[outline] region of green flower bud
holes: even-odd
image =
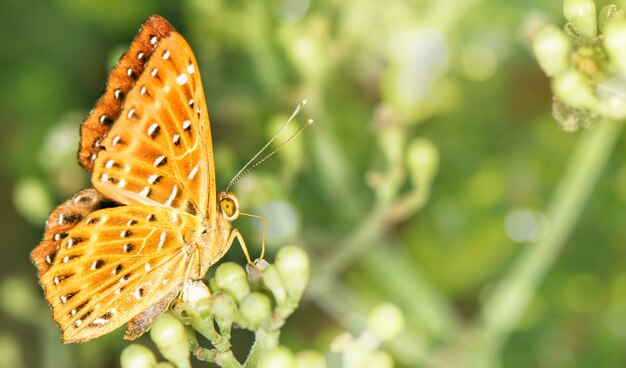
[[[230,294],[222,292],[218,292],[208,301],[209,307],[212,312],[216,317],[224,320],[231,321],[235,319],[236,314],[237,310],[237,306],[236,302]]]
[[[616,120],[622,120],[626,118],[626,77],[617,75],[603,80],[597,85],[597,95],[600,103],[599,112],[604,116]]]
[[[121,368],[153,368],[156,366],[157,362],[156,358],[152,351],[146,347],[142,345],[136,344],[131,344],[126,347],[122,352],[120,358]]]
[[[370,355],[366,361],[365,368],[393,368],[394,366],[393,358],[389,353],[381,351],[375,351]]]
[[[407,149],[406,158],[408,169],[414,190],[420,192],[429,189],[432,182],[438,170],[439,160],[439,156],[437,148],[430,140],[422,138],[418,138],[411,141]]]
[[[307,350],[309,351],[304,351],[297,353],[295,358],[296,362],[295,367],[298,368],[326,368],[326,362],[324,357],[320,352],[315,351]]]
[[[626,76],[626,20],[614,20],[607,25],[604,36],[604,44],[606,51],[609,55],[611,60],[622,75]]]
[[[154,368],[177,368],[168,362],[159,362],[159,364],[158,362]]]
[[[227,262],[220,265],[217,269],[215,275],[216,287],[230,293],[238,301],[240,301],[250,293],[250,286],[247,281],[246,273],[242,267],[237,264],[231,262]]]
[[[281,249],[276,256],[275,261],[275,266],[279,274],[283,284],[290,298],[299,300],[306,287],[310,273],[309,258],[305,251],[300,248],[293,246],[286,246]]]
[[[595,4],[593,0],[565,0],[563,4],[563,11],[566,19],[572,24],[578,35],[586,38],[595,37],[597,34],[597,21]]]
[[[157,317],[153,323],[150,332],[150,336],[163,356],[168,360],[180,368],[191,368],[189,357],[190,355],[189,347],[189,343],[186,336],[185,328],[181,322],[169,312],[166,312]]]
[[[254,267],[249,264],[246,265],[246,270],[248,281],[253,288],[253,289],[257,289],[261,287],[261,285],[263,278],[263,272],[270,264],[264,259],[260,260],[258,259],[254,261],[255,267]]]
[[[275,266],[270,266],[264,271],[263,276],[263,282],[267,289],[271,291],[278,305],[284,305],[287,300],[287,292],[281,280],[281,277],[277,270]]]
[[[266,321],[270,319],[272,315],[272,304],[270,299],[267,295],[257,292],[252,292],[241,301],[239,309],[240,319],[239,324],[249,329],[253,330],[257,328]]]
[[[387,340],[391,339],[400,333],[405,328],[404,317],[398,307],[390,303],[385,303],[376,307],[370,314],[367,321],[368,329],[369,330],[383,340]]]
[[[259,368],[291,368],[295,367],[296,362],[292,352],[285,347],[281,346],[268,350],[263,354],[259,362]]]
[[[598,18],[599,18],[599,24],[598,26],[601,32],[601,33],[605,33],[606,27],[611,21],[617,20],[624,19],[626,15],[623,8],[619,7],[614,4],[604,5],[600,11]]]
[[[533,49],[538,62],[541,67],[548,76],[552,77],[560,73],[568,68],[570,64],[571,42],[569,37],[560,29],[552,24],[548,24],[538,32],[533,41]]]
[[[584,109],[595,110],[598,104],[598,101],[588,80],[582,73],[572,68],[560,74],[552,80],[552,88],[557,99],[573,107]]]

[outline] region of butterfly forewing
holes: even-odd
[[[150,58],[160,39],[167,36],[173,31],[173,27],[163,18],[159,16],[152,16],[145,21],[129,48],[109,74],[105,91],[81,126],[81,135],[80,148],[78,154],[79,163],[88,171],[92,171],[95,158],[102,149],[100,143],[120,114],[128,91],[133,87],[137,79],[143,72],[146,60]]]
[[[97,155],[92,180],[95,187],[106,196],[124,204],[138,204],[178,208],[187,212],[211,217],[213,213],[205,213],[215,209],[214,169],[208,116],[204,102],[204,95],[195,59],[186,41],[178,33],[174,33],[161,40],[134,87],[129,92],[121,115],[101,144],[104,149]]]
[[[54,317],[64,332],[64,342],[84,341],[111,331],[156,303],[175,290],[180,289],[187,267],[199,267],[190,261],[201,225],[199,218],[174,209],[143,206],[123,206],[95,211],[88,215],[77,225],[68,231],[68,235],[61,243],[56,257],[49,270],[41,276],[41,282],[53,311]]]

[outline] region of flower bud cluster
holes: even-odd
[[[598,12],[594,0],[565,0],[563,4],[563,13],[568,22],[563,29],[550,24],[543,27],[536,35],[533,42],[533,49],[540,66],[551,79],[551,85],[554,95],[554,114],[565,130],[573,131],[581,127],[591,127],[602,117],[613,119],[622,119],[626,118],[626,35],[626,14],[625,9],[615,4],[604,5]]]
[[[289,365],[301,361],[307,363],[319,361],[319,356],[310,354],[285,354],[285,348],[280,348],[277,344],[277,338],[286,318],[295,310],[302,296],[308,281],[310,272],[308,255],[301,249],[293,246],[283,247],[278,253],[274,264],[270,264],[263,260],[257,261],[245,269],[238,264],[230,262],[219,265],[208,285],[201,281],[188,281],[184,288],[180,301],[168,312],[159,315],[152,324],[150,336],[161,354],[170,363],[158,363],[161,366],[190,367],[190,356],[192,352],[199,359],[216,363],[221,366],[239,366],[231,350],[230,340],[232,326],[253,330],[258,340],[269,335],[272,339],[271,343],[257,341],[254,346],[264,346],[264,350],[250,354],[262,358],[266,365],[275,366],[274,359]],[[121,355],[121,367],[136,368],[157,367],[157,361],[153,353],[146,347],[132,343]],[[206,348],[200,346],[196,337],[196,331],[210,341],[212,347]]]

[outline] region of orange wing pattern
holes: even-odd
[[[215,190],[214,167],[207,109],[204,103],[204,95],[195,59],[189,46],[179,33],[173,33],[168,37],[163,39],[146,65],[146,69],[128,95],[122,113],[100,145],[104,148],[97,156],[92,177],[94,187],[106,196],[124,204],[138,204],[178,208],[193,214],[201,214],[210,218],[215,210]]]
[[[79,192],[70,199],[57,207],[51,214],[46,223],[46,228],[42,242],[32,251],[31,257],[38,270],[38,277],[47,271],[52,263],[55,259],[62,240],[68,236],[68,231],[82,220],[86,216],[90,213],[99,209],[116,206],[116,204],[103,196],[94,189],[86,189]]]
[[[146,331],[156,316],[167,308],[182,288],[185,278],[201,278],[209,266],[216,262],[230,246],[230,221],[237,216],[236,200],[232,194],[225,194],[232,205],[228,217],[218,211],[212,145],[208,114],[198,68],[192,51],[184,39],[160,16],[151,16],[144,24],[129,49],[111,73],[106,91],[82,125],[79,161],[85,169],[92,172],[93,189],[84,190],[58,207],[50,216],[43,241],[31,254],[55,320],[62,330],[64,342],[82,342],[101,336],[128,322],[125,338],[134,339]]]
[[[143,72],[146,60],[150,58],[159,40],[169,35],[174,29],[165,19],[159,16],[152,16],[145,21],[129,48],[109,74],[105,91],[81,126],[81,136],[78,160],[82,167],[91,172],[93,168],[93,161],[101,150],[100,143],[120,114],[128,91],[133,87],[137,79]]]
[[[113,330],[169,295],[166,307],[181,288],[186,269],[195,250],[196,234],[201,227],[199,218],[176,210],[162,207],[156,208],[145,206],[123,206],[94,211],[67,232],[48,271],[43,273],[40,280],[52,309],[55,321],[62,327],[64,343],[85,341]]]

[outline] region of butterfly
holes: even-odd
[[[30,254],[38,272],[39,280],[65,343],[84,342],[108,333],[128,322],[124,338],[133,340],[148,330],[155,317],[167,309],[180,293],[186,280],[202,278],[209,268],[223,256],[236,237],[245,248],[241,234],[229,224],[239,216],[239,202],[232,192],[216,192],[215,173],[209,118],[196,60],[188,42],[163,18],[155,14],[146,20],[127,51],[110,73],[105,91],[81,126],[79,162],[91,175],[92,188],[82,190],[52,212],[47,222],[43,240]]]

